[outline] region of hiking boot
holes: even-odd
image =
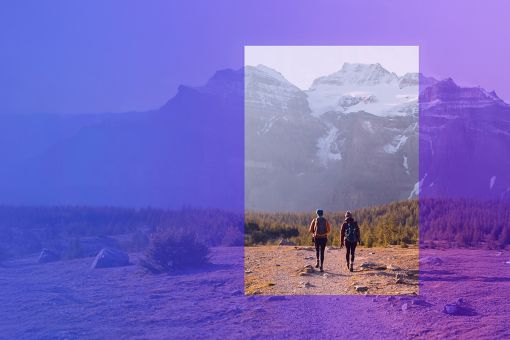
[[[348,261],[347,264],[347,268],[349,271],[350,266]]]
[[[319,268],[320,264],[319,266],[319,260],[317,260],[315,268]]]
[[[353,272],[353,265],[351,262],[350,268],[350,272]]]
[[[324,271],[322,266],[320,266],[320,272],[323,272]]]

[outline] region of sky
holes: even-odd
[[[341,69],[344,63],[357,63],[372,64],[379,63],[389,71],[401,76],[409,72],[419,72],[419,46],[245,46],[245,65],[255,66],[261,64],[272,68],[278,71],[288,80],[302,90],[307,90],[316,78],[333,73]]]
[[[409,1],[405,0],[374,1],[370,0],[271,1],[203,0],[172,1],[100,0],[77,0],[27,1],[6,0],[0,2],[0,114],[39,113],[87,113],[140,111],[158,108],[175,95],[181,84],[196,86],[203,84],[218,70],[227,68],[238,69],[244,65],[244,46],[313,45],[351,46],[394,45],[419,46],[421,73],[441,79],[451,77],[460,84],[479,86],[495,91],[510,103],[510,84],[507,71],[510,52],[508,41],[508,16],[510,3],[506,0],[480,1],[450,0]]]

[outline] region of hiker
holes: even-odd
[[[330,233],[331,229],[331,225],[323,216],[323,210],[319,208],[316,212],[317,217],[313,219],[311,223],[309,228],[309,232],[313,234],[313,242],[315,243],[317,262],[315,267],[318,268],[320,267],[320,271],[323,272],[324,255],[329,233]]]
[[[360,230],[357,222],[354,220],[350,211],[345,212],[345,221],[342,225],[341,230],[341,249],[345,243],[346,249],[346,256],[347,268],[353,273],[353,264],[355,255],[355,251],[357,243],[361,244]],[[351,258],[349,263],[349,253]]]

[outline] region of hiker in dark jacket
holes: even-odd
[[[356,245],[361,243],[360,230],[357,222],[354,220],[350,211],[345,212],[345,221],[342,225],[341,230],[341,249],[345,244],[346,248],[346,256],[347,268],[353,273],[353,265],[355,254]],[[349,253],[351,258],[349,263]]]
[[[313,219],[311,223],[309,228],[309,232],[313,234],[313,240],[315,244],[317,261],[315,268],[320,267],[320,271],[323,272],[324,254],[328,236],[331,230],[331,226],[329,222],[323,217],[323,210],[321,209],[316,210],[317,217]]]

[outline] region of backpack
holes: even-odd
[[[316,219],[315,228],[315,235],[323,235],[327,233],[327,226],[326,219],[323,217],[319,217]]]
[[[356,222],[354,221],[350,222],[347,222],[347,225],[345,231],[345,240],[351,243],[356,243],[358,240],[358,235],[357,230],[358,232],[358,226]]]

